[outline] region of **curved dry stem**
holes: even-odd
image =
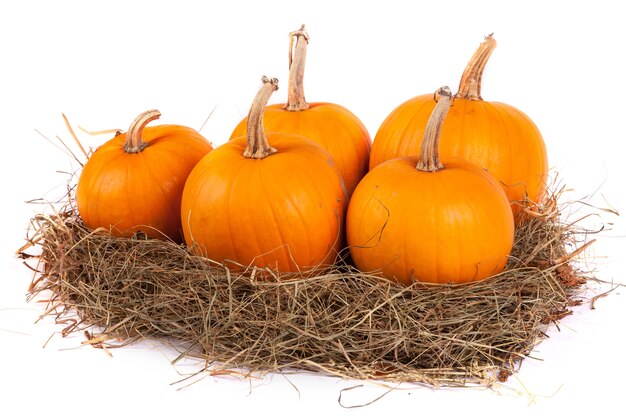
[[[268,102],[273,92],[278,89],[278,80],[275,78],[270,79],[264,75],[262,79],[263,84],[253,101],[248,117],[247,124],[247,145],[244,151],[243,156],[247,158],[260,159],[264,158],[278,151],[269,145],[263,127],[263,115]]]
[[[305,25],[302,25],[300,29],[290,33],[289,56],[289,72],[288,99],[284,109],[291,111],[300,111],[308,109],[310,105],[305,101],[303,83],[307,47],[309,36],[305,29]]]
[[[419,170],[427,172],[435,172],[443,168],[443,164],[440,162],[439,153],[439,139],[442,126],[451,105],[452,95],[450,88],[446,86],[439,88],[435,94],[438,98],[437,103],[431,114],[426,127],[420,151],[419,160],[416,167]]]
[[[458,91],[455,97],[458,98],[472,100],[482,100],[481,93],[481,88],[482,76],[488,60],[496,46],[496,42],[491,33],[483,41],[470,60],[461,78]]]
[[[128,153],[140,153],[149,143],[144,142],[141,137],[143,130],[148,123],[159,118],[162,114],[157,110],[149,110],[139,115],[132,123],[126,135],[126,139],[124,145],[124,151]]]

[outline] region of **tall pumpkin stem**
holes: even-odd
[[[439,158],[439,139],[443,123],[449,110],[451,105],[452,95],[450,88],[445,86],[437,90],[435,94],[438,98],[437,103],[431,114],[426,126],[422,143],[418,162],[416,168],[421,171],[430,172],[435,172],[444,168]]]
[[[139,115],[132,123],[126,135],[126,139],[124,145],[124,151],[128,153],[139,153],[149,144],[141,139],[143,130],[148,123],[159,118],[162,114],[157,110],[149,110]]]
[[[264,158],[278,151],[269,145],[263,127],[263,116],[267,103],[273,92],[278,89],[278,80],[275,78],[270,79],[264,75],[262,79],[263,84],[254,99],[250,109],[247,121],[247,145],[245,150],[243,156],[247,158],[260,159]]]
[[[284,109],[290,111],[300,111],[308,109],[309,105],[306,101],[304,95],[303,81],[306,57],[306,52],[309,39],[309,36],[305,29],[305,25],[302,25],[300,29],[290,33],[289,56],[289,72],[288,95],[288,99]]]
[[[481,88],[482,76],[488,60],[496,46],[496,42],[491,33],[484,40],[473,55],[465,69],[460,82],[458,91],[455,97],[464,99],[475,100],[482,100],[481,93]]]

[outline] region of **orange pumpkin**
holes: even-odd
[[[140,114],[131,125],[127,133],[119,134],[95,150],[84,165],[77,184],[76,201],[79,213],[85,224],[92,229],[101,228],[109,229],[113,235],[129,237],[140,231],[150,238],[167,238],[181,243],[180,205],[183,187],[188,175],[199,160],[212,149],[211,144],[195,130],[184,126],[175,125],[145,126],[151,121],[161,117],[157,109]]]
[[[385,277],[408,286],[415,281],[438,283],[461,283],[479,280],[500,272],[505,266],[513,244],[514,226],[513,215],[507,198],[502,188],[491,175],[478,166],[462,159],[450,158],[441,162],[438,153],[438,138],[451,101],[451,91],[446,87],[439,90],[439,101],[427,125],[419,156],[399,158],[382,163],[369,172],[358,185],[350,200],[346,221],[347,240],[354,263],[362,271],[381,273]]]
[[[287,103],[268,106],[263,117],[266,131],[286,132],[304,136],[316,142],[329,152],[336,162],[344,178],[348,194],[352,193],[355,186],[368,170],[371,139],[367,129],[359,119],[345,107],[333,103],[321,102],[307,103],[304,96],[303,83],[306,53],[309,38],[303,25],[301,29],[290,34],[291,39],[289,63],[290,69],[288,97]],[[243,119],[236,127],[231,135],[231,139],[245,135],[247,127],[247,120]]]
[[[482,74],[488,59],[496,45],[495,39],[490,35],[484,41],[473,56],[465,70],[441,135],[440,152],[443,157],[461,157],[486,168],[503,186],[516,215],[520,213],[525,201],[540,202],[544,196],[548,172],[548,163],[546,149],[541,133],[531,119],[521,111],[508,104],[484,101],[480,95]],[[418,154],[427,121],[435,105],[432,94],[415,97],[401,104],[382,123],[374,139],[370,160],[370,170],[388,159]]]
[[[182,203],[182,218],[185,241],[199,254],[237,269],[253,266],[286,272],[311,271],[333,263],[343,240],[343,224],[347,199],[341,176],[331,156],[319,145],[298,135],[278,132],[265,133],[263,127],[263,113],[268,99],[277,88],[277,80],[264,78],[262,86],[253,103],[249,114],[247,136],[234,139],[222,145],[201,160],[191,173],[184,188]]]

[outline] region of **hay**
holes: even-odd
[[[537,344],[545,338],[548,328],[570,313],[584,291],[586,278],[570,261],[588,245],[586,231],[562,219],[563,209],[572,210],[557,203],[562,189],[552,194],[516,232],[515,246],[505,272],[478,283],[459,285],[429,285],[417,283],[407,289],[370,274],[361,273],[345,262],[321,275],[306,278],[295,276],[258,279],[259,274],[237,274],[212,261],[191,254],[185,247],[164,241],[114,238],[102,230],[91,231],[82,224],[70,193],[61,208],[50,215],[36,215],[31,222],[31,237],[19,252],[23,258],[37,258],[39,268],[29,290],[30,297],[50,300],[43,316],[53,316],[63,327],[62,335],[85,331],[94,347],[121,346],[147,337],[174,342],[183,350],[182,356],[200,357],[207,363],[204,371],[215,375],[229,374],[260,375],[272,372],[309,371],[349,378],[425,383],[434,386],[488,385],[512,375]],[[35,256],[26,252],[34,248],[41,250]]]

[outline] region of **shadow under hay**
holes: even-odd
[[[43,214],[33,217],[28,242],[18,253],[25,259],[36,259],[39,264],[29,291],[29,299],[44,298],[50,302],[43,316],[53,316],[63,327],[62,335],[98,328],[93,345],[102,347],[127,344],[148,337],[174,339],[186,347],[188,355],[206,360],[206,372],[217,375],[230,372],[249,375],[298,370],[305,370],[348,378],[427,383],[434,386],[488,385],[511,376],[534,347],[546,337],[546,330],[572,311],[585,287],[586,277],[570,261],[588,245],[586,232],[563,220],[558,201],[561,190],[546,199],[517,231],[512,255],[505,271],[484,281],[462,285],[431,285],[416,283],[407,289],[372,274],[361,273],[346,263],[315,277],[281,276],[259,279],[259,274],[237,274],[212,261],[191,254],[187,248],[166,241],[116,238],[101,230],[91,231],[83,225],[70,194],[61,209],[50,215]],[[37,255],[27,253],[37,248]]]

